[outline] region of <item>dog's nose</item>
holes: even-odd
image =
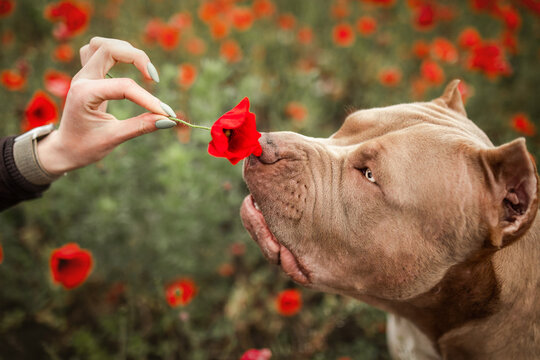
[[[271,164],[276,162],[280,160],[279,150],[277,144],[276,140],[272,134],[267,133],[263,133],[259,141],[262,148],[262,153],[259,159],[262,163],[267,164]]]

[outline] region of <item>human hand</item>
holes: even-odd
[[[127,42],[119,40],[95,37],[89,43],[81,48],[80,53],[83,67],[73,78],[65,104],[59,128],[37,143],[37,151],[42,167],[52,175],[58,175],[87,165],[99,161],[120,144],[132,138],[158,130],[156,122],[159,121],[160,128],[175,126],[175,122],[166,118],[175,114],[170,108],[137,84],[133,79],[124,78],[105,79],[106,74],[117,62],[132,63],[148,79],[159,81],[155,69],[147,55]],[[106,112],[107,100],[116,100],[127,99],[147,109],[151,113],[146,113],[121,121]]]

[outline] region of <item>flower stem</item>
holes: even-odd
[[[177,117],[168,116],[168,118],[174,121],[176,121],[183,124],[184,125],[194,128],[203,129],[209,131],[211,130],[211,128],[206,126],[198,125],[191,124],[183,120],[176,118]],[[115,78],[109,73],[108,74],[107,72],[106,77],[113,79],[111,78]]]

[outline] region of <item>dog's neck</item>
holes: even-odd
[[[480,339],[474,330],[480,325],[482,329],[481,336],[486,337],[486,329],[496,334],[510,318],[516,323],[514,327],[505,326],[505,330],[517,328],[522,324],[535,324],[530,315],[540,317],[540,303],[536,300],[540,295],[540,270],[537,265],[540,257],[540,217],[537,217],[528,233],[511,245],[490,255],[456,265],[449,269],[442,281],[430,291],[405,301],[393,301],[362,297],[358,298],[409,320],[431,340],[435,348],[444,353],[452,353],[447,344],[459,343],[461,347],[474,349],[480,343],[486,343],[486,339]],[[504,339],[499,340],[504,344]]]

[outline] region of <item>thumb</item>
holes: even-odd
[[[166,120],[170,120],[162,115],[153,113],[143,113],[143,114],[124,120],[117,122],[114,131],[115,131],[118,144],[122,143],[133,138],[159,130],[156,126],[156,121],[165,119]]]

